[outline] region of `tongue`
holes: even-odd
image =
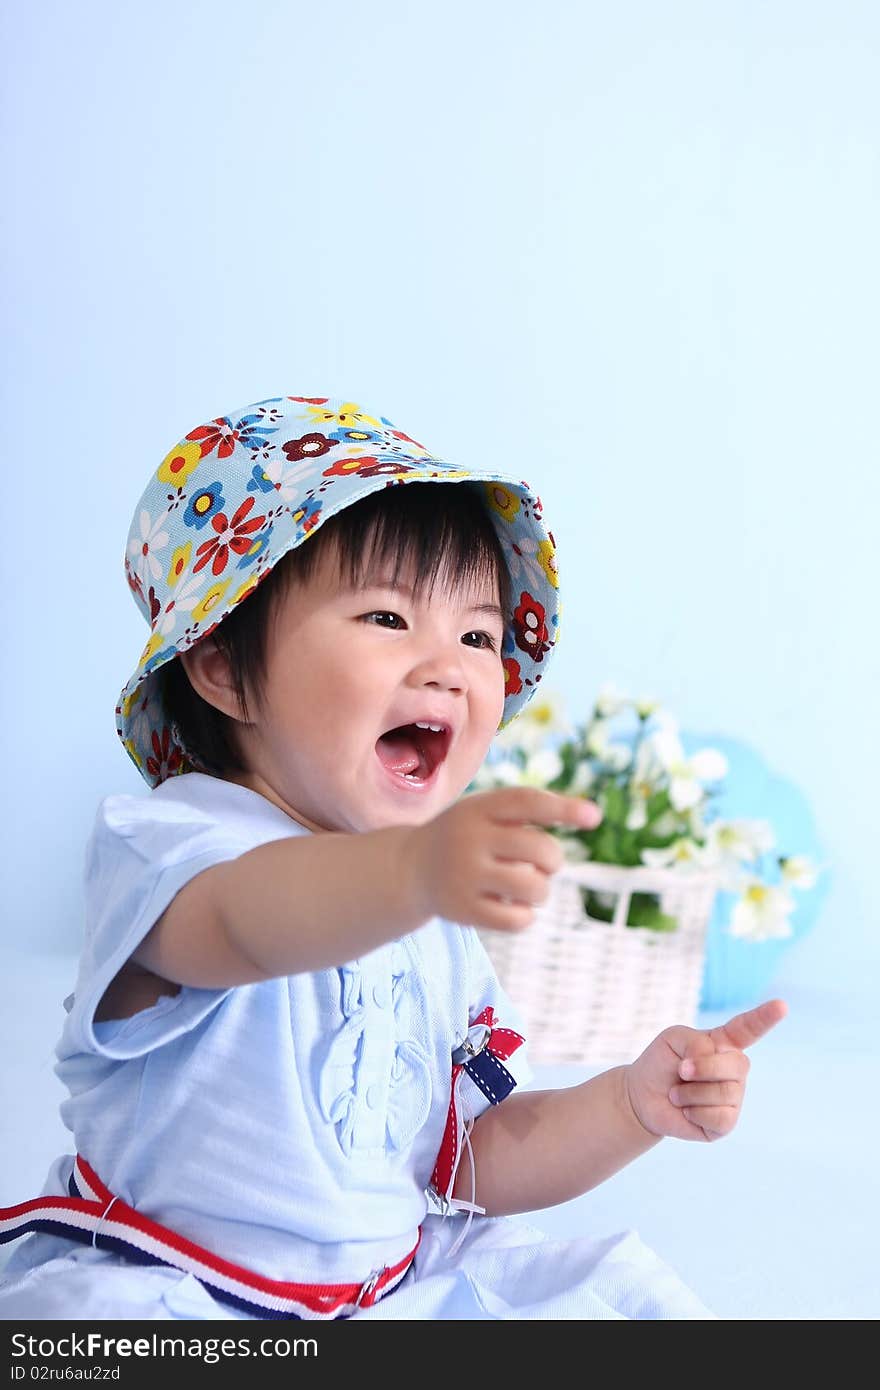
[[[412,730],[405,726],[390,731],[379,738],[376,747],[377,753],[386,768],[401,775],[416,773],[423,777],[427,776],[428,770],[427,763],[415,741]]]

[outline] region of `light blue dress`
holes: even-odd
[[[94,1010],[112,979],[182,886],[201,870],[273,840],[310,832],[256,792],[195,772],[169,779],[145,796],[112,796],[101,802],[86,854],[86,939],[58,1050],[57,1074],[70,1093],[61,1108],[76,1150],[123,1201],[201,1246],[269,1279],[328,1284],[359,1282],[373,1269],[396,1264],[421,1238],[413,1264],[401,1284],[358,1318],[710,1318],[714,1315],[632,1231],[603,1239],[553,1240],[521,1219],[475,1216],[462,1241],[464,1216],[444,1218],[432,1211],[426,1192],[443,1137],[450,1097],[451,1054],[478,1013],[491,1004],[500,1023],[521,1031],[520,1019],[501,987],[475,930],[439,918],[345,966],[226,989],[183,988],[129,1019],[96,1023]],[[166,1266],[134,1266],[115,1253],[40,1232],[20,1240],[0,1278],[0,1319],[232,1319],[251,1316],[215,1299],[194,1276]],[[57,1158],[39,1195],[66,1194],[73,1153]],[[461,1097],[467,1113],[477,1118],[490,1103],[465,1073]],[[505,1064],[521,1087],[532,1080],[524,1045]],[[321,908],[322,884],[308,880],[292,887]]]

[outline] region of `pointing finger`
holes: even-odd
[[[601,808],[594,802],[583,798],[551,791],[547,789],[517,786],[487,792],[483,795],[493,798],[493,819],[503,822],[529,823],[541,826],[564,826],[583,829],[593,829],[601,822],[603,815]]]
[[[787,1006],[782,999],[774,999],[733,1017],[726,1023],[710,1030],[709,1035],[714,1042],[718,1051],[747,1048],[759,1040],[787,1015]]]

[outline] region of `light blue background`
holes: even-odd
[[[871,1007],[880,956],[874,890],[876,788],[878,424],[880,13],[872,3],[462,3],[155,3],[145,7],[54,2],[4,12],[4,352],[2,383],[7,501],[3,543],[4,934],[37,950],[76,949],[82,850],[99,797],[144,786],[117,742],[112,709],[147,637],[122,575],[125,537],[137,496],[167,450],[192,426],[269,394],[342,395],[390,418],[448,458],[513,468],[539,489],[558,546],[565,614],[551,679],[581,715],[605,680],[659,697],[685,727],[746,741],[774,772],[804,792],[834,871],[818,924],[788,955],[786,977]]]
[[[761,1044],[742,1121],[728,1144],[663,1145],[596,1191],[537,1215],[545,1229],[563,1236],[635,1225],[723,1317],[876,1317],[880,1308],[871,1166],[875,1161],[879,935],[876,906],[878,433],[880,285],[880,9],[870,0],[483,2],[153,3],[148,6],[44,1],[1,11],[4,355],[0,379],[7,495],[2,540],[4,847],[0,989],[0,1107],[16,1140],[2,1146],[0,1204],[30,1197],[69,1137],[60,1124],[53,1052],[79,944],[81,856],[99,798],[145,788],[115,736],[113,705],[147,638],[123,577],[124,540],[139,492],[168,449],[193,426],[270,394],[342,395],[388,417],[449,458],[514,468],[538,488],[558,545],[565,614],[551,680],[583,716],[604,681],[659,697],[698,741],[743,745],[732,801],[760,816],[770,793],[780,827],[812,824],[831,867],[816,923],[784,957],[776,989],[791,1001],[790,1017]]]

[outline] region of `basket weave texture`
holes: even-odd
[[[552,878],[548,899],[536,907],[533,922],[523,931],[514,933],[479,929],[479,935],[502,984],[522,1017],[529,1055],[533,1063],[610,1065],[632,1061],[657,1034],[674,1023],[695,1026],[705,962],[707,929],[717,890],[717,879],[711,872],[629,867],[590,862],[564,865]],[[677,930],[665,932],[625,925],[632,893],[658,893],[661,911],[677,918]],[[612,923],[586,916],[580,889],[584,888],[617,895]]]

